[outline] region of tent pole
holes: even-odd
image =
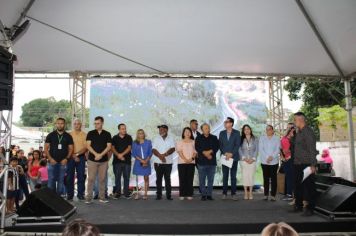
[[[354,135],[353,128],[352,107],[352,101],[351,84],[350,79],[346,79],[344,80],[345,94],[345,98],[347,115],[348,123],[349,143],[349,155],[350,161],[349,159],[350,165],[350,171],[351,181],[355,181],[356,180],[355,155]]]

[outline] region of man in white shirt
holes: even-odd
[[[274,135],[274,131],[273,126],[267,124],[266,131],[266,135],[260,137],[259,142],[259,155],[263,172],[264,188],[264,200],[268,200],[270,184],[269,184],[271,180],[271,201],[276,201],[277,183],[277,172],[279,164],[280,143],[280,139]]]
[[[156,200],[162,200],[162,181],[164,176],[165,183],[166,195],[167,200],[173,200],[171,196],[171,177],[170,177],[172,169],[173,158],[173,154],[175,150],[175,146],[174,139],[170,136],[168,136],[168,125],[161,125],[156,128],[159,128],[159,136],[153,139],[152,147],[154,167],[156,172],[156,183],[157,193]]]

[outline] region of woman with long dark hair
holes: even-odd
[[[41,154],[39,150],[34,150],[33,153],[33,157],[28,166],[28,172],[30,187],[31,191],[34,191],[35,189],[36,184],[41,182],[37,179],[39,168],[41,167],[40,164],[40,158]]]
[[[180,200],[184,200],[184,197],[191,201],[193,198],[193,183],[195,168],[195,158],[197,154],[195,147],[194,137],[192,131],[189,127],[185,127],[182,132],[182,139],[176,143],[176,150],[179,156],[178,164],[179,182],[179,190]]]
[[[254,184],[254,180],[256,169],[256,163],[258,151],[258,140],[253,134],[252,128],[247,124],[242,127],[241,134],[241,145],[239,149],[240,160],[241,164],[242,176],[242,181],[244,188],[244,193],[245,191],[244,198],[246,200],[252,200],[253,196],[252,192]]]

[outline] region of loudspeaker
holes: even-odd
[[[68,202],[61,197],[56,194],[55,192],[48,188],[44,188],[39,190],[32,192],[19,209],[17,213],[19,216],[19,218],[24,217],[51,217],[55,216],[68,218],[67,216],[71,215],[75,212],[76,208]]]
[[[13,104],[13,78],[14,76],[13,61],[16,57],[5,49],[1,47],[0,48],[0,110],[12,110]]]
[[[336,213],[341,212],[355,213],[356,211],[356,187],[354,187],[343,185],[337,184],[333,184],[329,189],[321,194],[320,195],[317,201],[316,206],[318,208],[327,212],[331,212]]]

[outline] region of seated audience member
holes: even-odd
[[[326,149],[323,149],[322,153],[321,158],[320,160],[324,162],[324,163],[331,164],[332,167],[333,163],[333,160],[331,156],[330,157],[330,152],[328,148],[324,148]]]
[[[96,226],[81,219],[78,219],[74,220],[65,227],[62,233],[62,236],[77,236],[81,235],[82,236],[98,236],[100,235],[100,231],[99,230]]]
[[[261,236],[298,236],[298,233],[289,225],[283,222],[279,222],[281,223],[272,223],[266,226],[263,230],[261,234]]]

